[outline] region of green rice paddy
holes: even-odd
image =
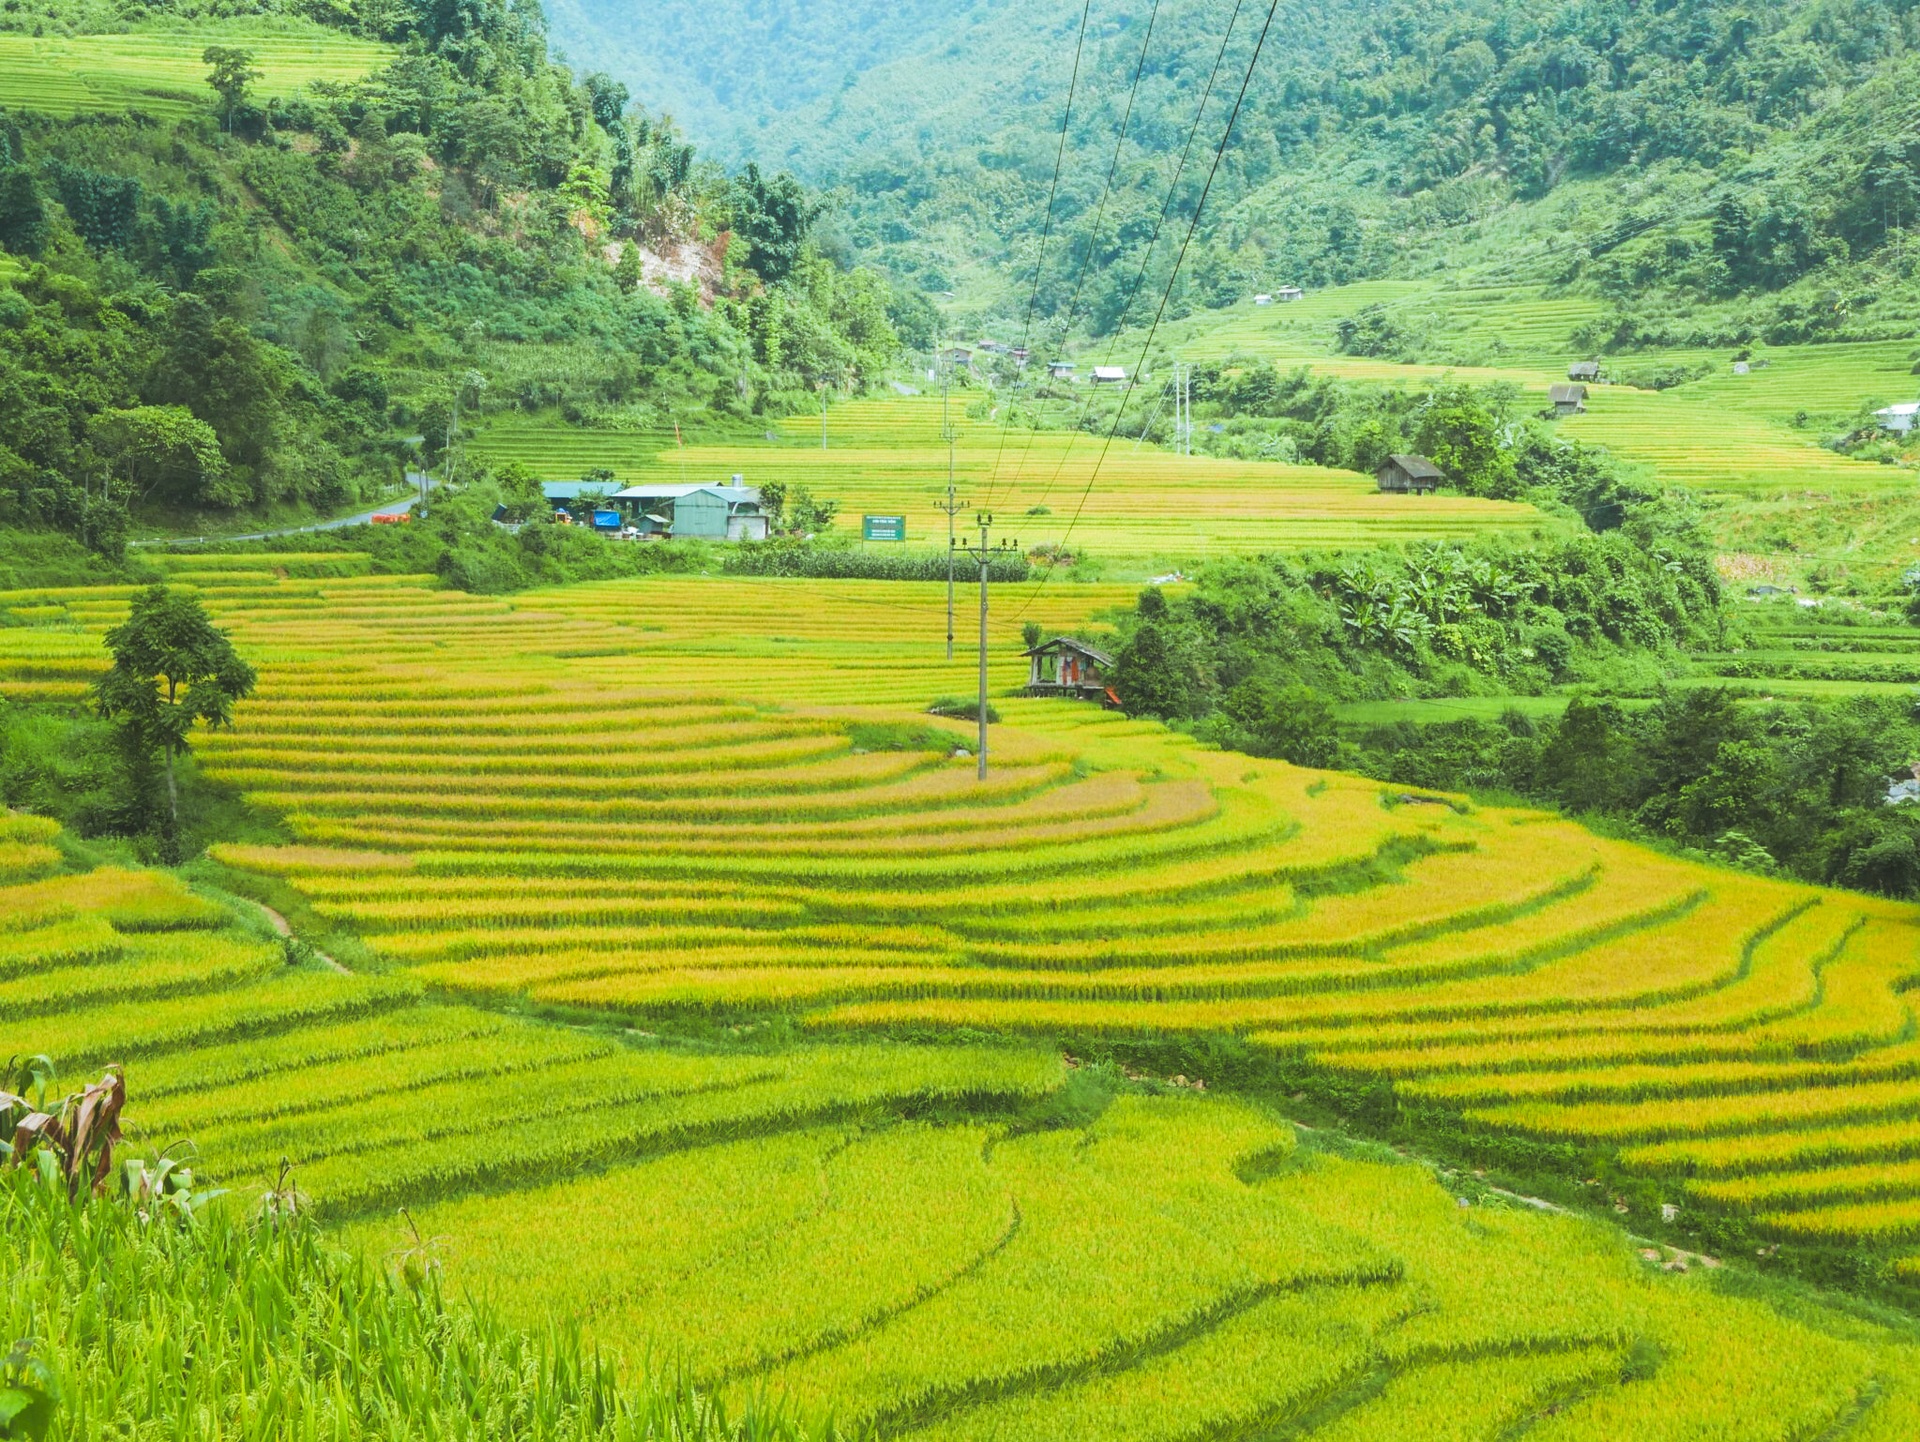
[[[0,35],[0,107],[34,110],[57,116],[136,110],[155,115],[175,115],[213,103],[202,53],[212,43],[249,49],[261,74],[253,89],[262,98],[290,94],[317,81],[352,82],[388,62],[392,48],[314,28],[291,29],[283,25],[251,28],[219,25],[189,31],[68,37]]]

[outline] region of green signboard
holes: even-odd
[[[899,542],[905,540],[905,517],[896,515],[863,515],[863,541],[876,541]]]

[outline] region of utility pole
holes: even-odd
[[[464,444],[460,444],[456,454],[456,443],[460,433],[459,419],[461,399],[466,390],[471,389],[475,394],[475,403],[478,404],[479,396],[487,387],[487,379],[481,372],[469,369],[462,374],[455,386],[446,446],[444,484],[450,488],[453,483],[457,461],[464,459]]]
[[[948,398],[948,375],[945,363],[937,360],[942,384],[942,438],[946,441],[949,452],[949,473],[945,505],[938,506],[949,518],[949,558],[947,586],[946,660],[952,661],[954,653],[955,609],[955,517],[958,511],[967,508],[967,503],[956,500],[955,451],[957,432],[951,420]]]
[[[821,402],[821,447],[823,451],[828,449],[828,404],[827,387],[828,383],[824,378],[817,381],[817,388],[820,394]]]
[[[957,540],[955,529],[955,518],[958,512],[969,508],[969,503],[957,500],[952,471],[950,447],[950,475],[945,504],[935,506],[949,517],[949,558],[947,582],[946,660],[951,661],[954,655],[955,621],[955,563]]]
[[[1193,367],[1191,363],[1183,363],[1182,372],[1183,394],[1183,419],[1185,439],[1185,454],[1190,457],[1193,452],[1193,441],[1194,429],[1193,425],[1191,387]]]
[[[1192,455],[1193,427],[1191,409],[1191,363],[1175,361],[1174,365],[1173,386],[1175,408],[1174,441],[1176,452],[1188,456]]]
[[[979,546],[963,548],[979,565],[980,613],[978,687],[977,779],[983,781],[987,778],[988,616],[988,576],[990,563],[996,556],[1015,554],[1018,549],[1018,541],[1004,541],[997,546],[989,545],[989,531],[993,518],[991,513],[982,511],[976,517],[980,533]]]

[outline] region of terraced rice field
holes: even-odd
[[[0,106],[62,116],[133,109],[156,115],[174,115],[213,104],[202,53],[210,44],[230,45],[250,50],[261,75],[252,88],[259,98],[290,94],[317,81],[353,82],[390,61],[392,48],[314,27],[309,34],[281,27],[257,31],[222,25],[186,32],[93,35],[76,37],[0,35]]]
[[[1146,557],[1174,563],[1218,555],[1536,530],[1553,525],[1531,507],[1459,497],[1382,496],[1371,479],[1321,468],[1179,457],[1122,439],[1112,445],[1086,434],[1009,431],[989,419],[968,421],[956,404],[955,478],[962,497],[992,509],[1002,533],[1030,548],[1067,542],[1105,557]],[[819,448],[820,418],[799,416],[781,424],[781,441],[674,447],[653,433],[583,432],[556,425],[499,422],[473,440],[474,454],[529,464],[545,479],[575,479],[595,465],[612,469],[623,483],[722,483],[737,473],[751,486],[783,481],[840,501],[844,528],[857,533],[860,514],[906,515],[908,543],[945,545],[946,517],[934,507],[945,498],[949,471],[938,397],[889,397],[843,404],[828,415],[828,446]]]
[[[1700,684],[1725,685],[1754,695],[1775,696],[1854,694],[1912,696],[1920,683],[1920,632],[1895,616],[1856,610],[1837,602],[1805,607],[1790,598],[1751,601],[1741,609],[1745,645],[1737,651],[1703,654],[1696,658]]]
[[[1669,364],[1712,363],[1712,374],[1664,392],[1605,385],[1590,389],[1587,414],[1560,422],[1567,434],[1601,445],[1669,482],[1748,497],[1784,491],[1860,497],[1912,484],[1897,471],[1840,456],[1819,446],[1820,438],[1866,406],[1920,397],[1911,342],[1763,348],[1766,364],[1744,376],[1732,374],[1730,352],[1644,352],[1608,358],[1617,371],[1650,370]],[[1571,342],[1572,331],[1604,308],[1590,297],[1545,295],[1529,287],[1439,287],[1403,282],[1332,288],[1287,306],[1242,306],[1196,318],[1169,332],[1174,354],[1201,360],[1263,359],[1310,366],[1344,378],[1419,386],[1442,374],[1473,383],[1507,382],[1537,394],[1564,378],[1568,361],[1589,358]],[[1435,359],[1414,364],[1335,354],[1335,326],[1340,319],[1376,303],[1417,333],[1433,333]],[[1452,364],[1463,355],[1474,364]]]
[[[0,887],[0,988],[36,1004],[0,1012],[0,1047],[55,1051],[72,1076],[112,1058],[127,1063],[136,1150],[196,1138],[200,1171],[238,1185],[296,1185],[340,1234],[377,1258],[403,1245],[532,1327],[566,1317],[621,1358],[678,1366],[733,1401],[770,1393],[878,1437],[1181,1439],[1267,1433],[1330,1439],[1499,1435],[1521,1427],[1555,1438],[1904,1438],[1920,1418],[1920,1349],[1898,1333],[1803,1302],[1793,1317],[1717,1287],[1712,1273],[1649,1265],[1610,1229],[1484,1197],[1466,1206],[1422,1167],[1363,1160],[1314,1146],[1257,1109],[1181,1087],[1130,1087],[1104,1104],[1076,1087],[1056,1050],[1034,1045],[819,1043],[718,1048],[675,1045],[636,1032],[562,1027],[428,994],[413,975],[357,976],[286,962],[265,921],[242,902],[196,895],[166,874],[106,869]]]
[[[823,1036],[965,1026],[1029,1035],[1229,1033],[1346,1075],[1390,1079],[1410,1095],[1451,1098],[1485,1128],[1617,1149],[1680,1206],[1736,1207],[1782,1238],[1920,1236],[1920,1166],[1861,1173],[1859,1164],[1920,1158],[1920,1078],[1906,988],[1920,973],[1912,908],[1693,867],[1527,812],[1455,809],[1364,782],[1206,750],[1156,727],[1077,705],[1000,696],[990,779],[975,782],[966,727],[915,716],[932,696],[965,692],[973,655],[943,662],[940,587],[683,579],[581,587],[501,602],[394,578],[287,579],[175,558],[265,677],[235,730],[202,742],[203,766],[285,820],[298,845],[225,849],[228,863],[287,878],[320,913],[358,932],[380,962],[450,996],[532,1002],[605,1016],[794,1012]],[[27,625],[0,630],[0,688],[19,696],[73,695],[99,663],[98,634],[124,611],[124,591],[0,596]],[[1031,610],[1050,627],[1078,622],[1126,598],[1123,587],[1041,588]],[[1016,588],[1004,589],[992,665],[998,693],[1020,682]]]
[[[1532,531],[1544,523],[1531,509],[1458,497],[1382,497],[1368,478],[1318,468],[1176,456],[1129,440],[1007,429],[993,415],[965,417],[967,392],[955,404],[954,477],[962,497],[991,507],[1005,533],[1031,548],[1061,544],[1163,570],[1217,555]],[[1749,509],[1792,507],[1807,497],[1851,507],[1844,529],[1877,557],[1885,548],[1874,529],[1912,527],[1907,508],[1882,517],[1866,513],[1904,499],[1911,483],[1905,472],[1844,457],[1818,443],[1867,407],[1920,394],[1910,343],[1769,348],[1763,367],[1736,377],[1728,354],[1665,352],[1616,357],[1609,364],[1629,370],[1711,362],[1711,375],[1663,392],[1611,384],[1591,388],[1587,413],[1558,423],[1567,435],[1604,447],[1660,480],[1734,498],[1724,520],[1770,526]],[[1515,385],[1540,399],[1576,355],[1570,334],[1601,311],[1600,302],[1512,287],[1435,288],[1426,282],[1374,282],[1313,293],[1293,304],[1210,312],[1170,327],[1163,339],[1175,357],[1308,366],[1347,379],[1420,387],[1443,375],[1466,383]],[[823,450],[818,415],[792,417],[763,439],[679,446],[669,432],[600,432],[523,419],[498,420],[472,442],[477,456],[525,462],[545,479],[573,479],[598,465],[612,469],[623,483],[785,482],[837,499],[850,530],[861,514],[906,515],[909,544],[941,544],[949,468],[938,398],[892,396],[844,404],[830,411]],[[1439,338],[1434,362],[1410,363],[1334,353],[1338,320],[1375,304]],[[1096,358],[1131,363],[1135,353],[1124,337]],[[1451,365],[1458,351],[1477,363]]]
[[[1261,307],[1245,301],[1223,312],[1208,312],[1164,328],[1176,353],[1198,360],[1221,360],[1268,353],[1280,347],[1330,355],[1338,321],[1377,306],[1403,326],[1438,336],[1436,351],[1469,353],[1483,366],[1523,373],[1539,383],[1565,379],[1571,331],[1604,313],[1604,303],[1586,296],[1551,296],[1531,287],[1466,285],[1437,288],[1428,281],[1368,282],[1313,291],[1294,302]]]
[[[68,1072],[125,1060],[143,1138],[195,1137],[203,1170],[246,1188],[291,1172],[325,1218],[373,1251],[402,1246],[401,1205],[459,1285],[491,1292],[518,1317],[570,1314],[630,1358],[673,1356],[731,1397],[769,1388],[887,1436],[1188,1438],[1276,1430],[1339,1438],[1528,1425],[1549,1438],[1903,1438],[1920,1415],[1920,1351],[1868,1323],[1793,1316],[1632,1253],[1613,1230],[1504,1203],[1468,1178],[1364,1160],[1190,1084],[1090,1092],[1061,1054],[1088,1038],[1220,1033],[1454,1109],[1484,1128],[1615,1152],[1683,1209],[1734,1209],[1786,1243],[1871,1237],[1895,1254],[1920,1222],[1920,1072],[1906,987],[1920,972],[1914,909],[1686,866],[1527,812],[1457,809],[1364,782],[1222,754],[1090,707],[1005,697],[986,783],[924,702],[963,689],[975,657],[942,660],[939,587],[682,579],[588,586],[497,600],[435,590],[425,579],[325,574],[338,557],[168,557],[262,672],[235,730],[200,741],[201,766],[285,817],[290,844],[221,848],[225,863],[283,879],[368,948],[353,974],[288,960],[260,914],[148,872],[55,876],[44,823],[15,820],[19,868],[0,889],[0,1051],[51,1051]],[[129,593],[106,587],[0,595],[0,686],[16,697],[78,696]],[[1031,608],[1050,626],[1081,623],[1127,590],[1059,585]],[[694,1015],[744,1027],[724,1046],[663,1041],[660,1020]],[[997,692],[1021,679],[1010,636],[990,656]],[[758,1018],[795,1015],[804,1041],[775,1043]],[[502,1010],[530,1000],[579,1026]]]

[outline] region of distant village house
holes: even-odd
[[[1075,376],[1076,366],[1072,363],[1061,361],[1049,362],[1047,367],[1050,379],[1071,381]]]
[[[666,510],[670,517],[668,534],[675,538],[691,537],[725,541],[764,540],[768,534],[768,519],[761,509],[759,489],[740,485],[636,485],[615,493],[614,502],[638,518],[638,528],[645,535],[656,517]]]
[[[658,535],[732,541],[767,539],[768,523],[758,489],[738,484],[635,485],[622,488],[606,481],[543,482],[541,491],[550,505],[562,507],[592,503],[595,529],[628,529],[640,535]],[[617,525],[601,519],[618,515]]]
[[[1097,366],[1093,368],[1092,377],[1095,384],[1113,384],[1126,382],[1127,374],[1123,367],[1115,366]]]
[[[1897,434],[1906,434],[1912,432],[1920,422],[1920,402],[1904,402],[1891,405],[1874,412],[1876,419],[1881,429]]]
[[[1120,703],[1105,678],[1114,664],[1112,656],[1071,638],[1059,637],[1042,643],[1026,652],[1030,662],[1030,681],[1025,693],[1031,696],[1067,696],[1114,706]]]
[[[1418,494],[1434,492],[1445,479],[1444,474],[1429,460],[1421,455],[1390,455],[1375,472],[1380,492],[1403,494],[1408,493]]]
[[[1587,388],[1584,384],[1555,384],[1550,387],[1549,398],[1555,416],[1568,416],[1584,413]]]
[[[1566,375],[1570,381],[1592,383],[1600,380],[1601,366],[1598,361],[1582,361],[1569,364]]]
[[[1300,300],[1305,292],[1299,287],[1290,285],[1281,287],[1274,293],[1274,298],[1282,303],[1288,303]]]

